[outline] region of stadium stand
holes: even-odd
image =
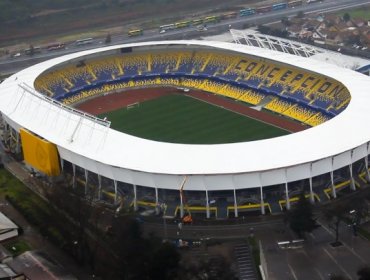
[[[350,101],[350,96],[345,87],[336,81],[292,66],[288,68],[273,62],[250,57],[243,57],[239,54],[224,54],[220,52],[208,52],[200,50],[167,50],[148,53],[138,51],[134,52],[107,56],[99,59],[87,59],[78,62],[74,65],[62,66],[40,76],[35,82],[35,88],[44,94],[70,105],[80,102],[87,98],[109,92],[139,87],[170,86],[191,88],[217,94],[253,105],[257,105],[267,96],[271,96],[271,101],[264,105],[264,109],[286,116],[311,126],[317,125],[322,123],[343,111]]]

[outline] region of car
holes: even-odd
[[[158,33],[162,34],[166,32],[166,30],[162,30]]]
[[[17,53],[16,53],[11,56],[12,58],[16,58],[21,56],[21,53],[19,52]]]

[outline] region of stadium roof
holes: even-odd
[[[261,180],[268,184],[295,180],[312,175],[318,175],[346,165],[367,155],[367,144],[370,139],[370,130],[365,128],[370,121],[370,96],[368,92],[370,85],[370,77],[328,63],[264,49],[222,42],[192,41],[161,41],[112,46],[75,53],[56,58],[33,66],[13,75],[0,85],[0,109],[9,123],[14,127],[25,127],[57,145],[61,157],[71,161],[89,170],[117,180],[131,178],[129,181],[144,185],[156,185],[155,177],[144,174],[169,175],[177,175],[176,182],[181,182],[181,175],[205,175],[192,185],[203,184],[200,180],[207,180],[206,184],[214,189],[231,186],[242,186],[248,183],[251,187],[261,184]],[[232,50],[289,64],[328,76],[343,83],[348,89],[352,97],[348,106],[341,114],[318,126],[296,133],[270,139],[242,143],[207,145],[171,144],[142,139],[110,129],[62,109],[21,89],[18,85],[24,83],[33,87],[34,81],[40,74],[55,65],[78,57],[103,51],[133,46],[167,45],[165,44],[199,46],[206,46],[226,50]],[[166,179],[161,176],[161,184],[173,188],[173,180],[166,183]],[[214,176],[213,175],[228,174],[233,176]],[[250,179],[244,181],[244,174]],[[261,170],[265,178],[261,179]]]

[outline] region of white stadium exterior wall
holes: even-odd
[[[355,72],[319,62],[286,54],[228,43],[197,41],[170,41],[166,42],[150,42],[108,47],[97,50],[90,50],[64,56],[38,64],[13,75],[0,85],[0,110],[6,122],[16,130],[24,127],[57,145],[60,157],[89,171],[114,180],[148,187],[178,190],[184,176],[188,176],[185,190],[226,190],[252,188],[286,183],[321,175],[349,165],[367,156],[369,152],[370,131],[364,129],[364,124],[370,123],[370,97],[366,92],[370,86],[369,77]],[[231,50],[304,68],[322,75],[328,76],[341,82],[348,88],[352,97],[350,104],[340,115],[325,123],[302,132],[266,140],[235,144],[203,146],[199,145],[175,145],[150,141],[122,134],[56,106],[43,98],[20,89],[19,84],[25,83],[32,88],[34,81],[42,72],[60,63],[86,55],[128,46],[168,45],[167,44],[217,48],[224,51]]]

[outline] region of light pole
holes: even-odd
[[[163,213],[162,217],[163,219],[164,235],[164,239],[167,240],[167,227],[166,218],[165,213],[166,215],[167,206],[164,202],[161,206],[162,206]]]

